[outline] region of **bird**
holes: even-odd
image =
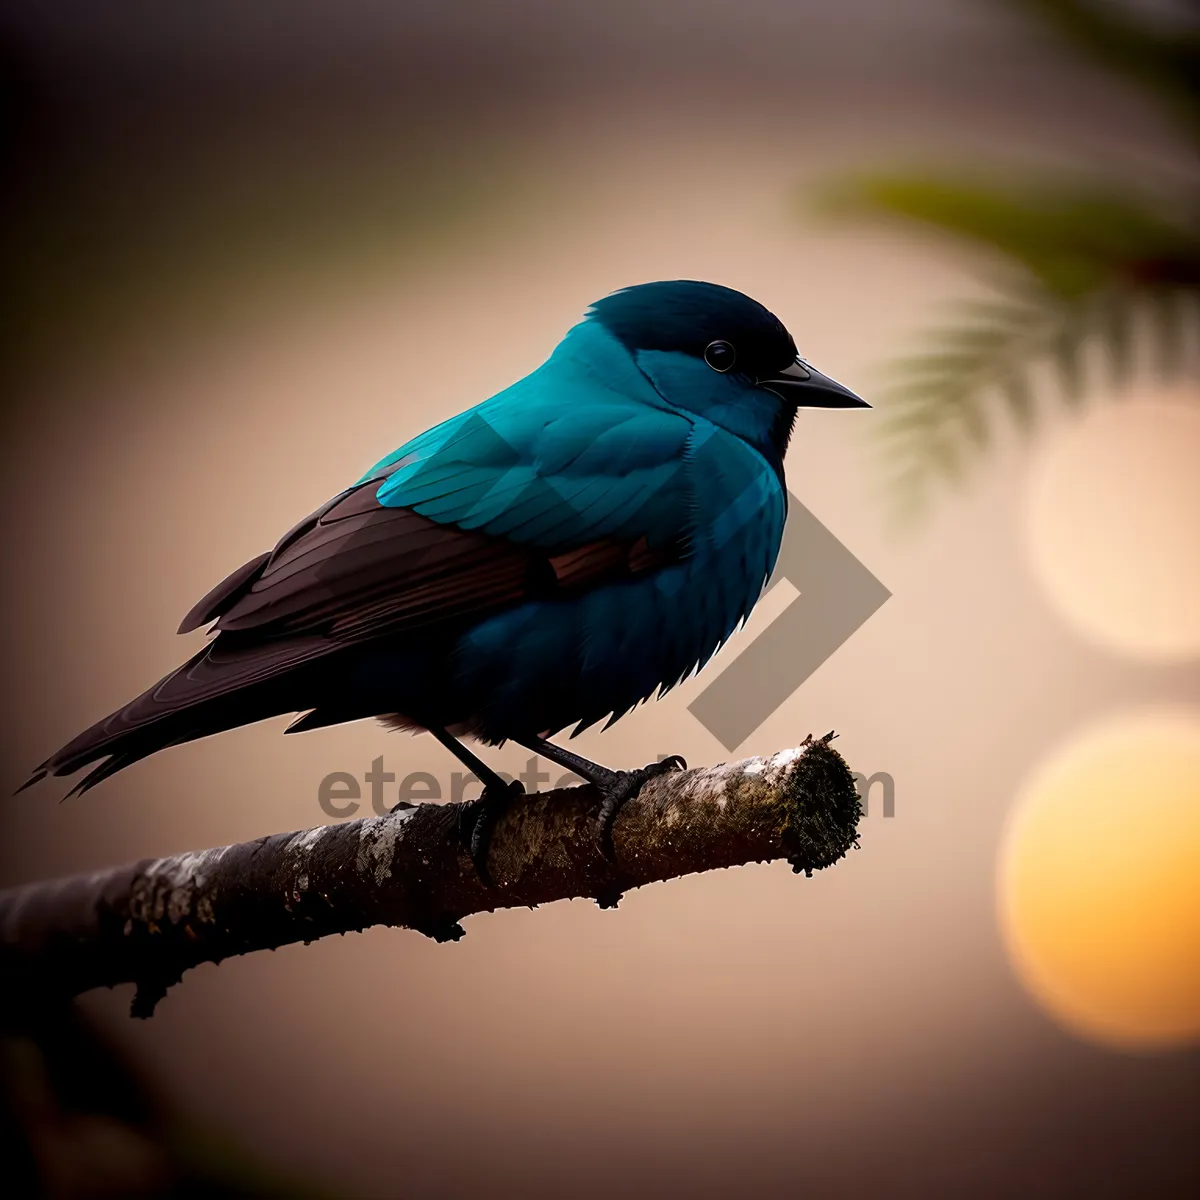
[[[430,733],[478,778],[483,791],[462,813],[462,842],[485,883],[488,841],[497,815],[522,786],[502,779],[463,739],[494,747],[512,741],[575,773],[598,790],[597,840],[611,859],[613,823],[620,809],[651,777],[687,767],[678,755],[629,771],[596,764],[549,739],[617,719],[701,669],[752,610],[775,567],[788,507],[783,461],[800,408],[860,409],[870,405],[801,357],[785,325],[763,305],[735,289],[697,280],[663,280],[623,288],[592,304],[541,365],[511,386],[406,442],[207,593],[182,620],[180,634],[208,627],[209,640],[181,666],[48,757],[23,785],[92,768],[69,792],[76,795],[159,750],[284,714],[299,714],[288,734],[373,717],[395,729]]]

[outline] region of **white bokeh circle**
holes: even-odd
[[[1200,390],[1194,386],[1113,401],[1098,401],[1075,419],[1066,421],[1037,448],[1030,470],[1025,509],[1026,543],[1032,571],[1056,611],[1080,635],[1108,650],[1149,661],[1180,661],[1200,656]]]

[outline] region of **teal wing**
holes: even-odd
[[[183,629],[214,621],[217,632],[278,638],[316,637],[311,653],[321,655],[340,645],[489,614],[525,600],[585,590],[611,580],[640,576],[687,556],[695,511],[694,475],[687,453],[693,430],[687,419],[597,389],[571,410],[527,394],[512,404],[512,390],[436,427],[401,448],[282,538],[273,551],[242,567],[201,601],[185,620]]]
[[[563,551],[603,539],[644,540],[653,551],[686,538],[694,511],[694,465],[688,453],[694,425],[682,415],[631,400],[597,385],[586,387],[575,382],[566,396],[556,388],[553,395],[536,373],[516,387],[412,440],[367,475],[389,474],[376,495],[382,506],[407,508],[435,522],[547,551]]]

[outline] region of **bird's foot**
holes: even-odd
[[[637,794],[649,780],[664,774],[688,769],[686,762],[680,755],[670,755],[662,760],[632,771],[615,771],[607,778],[597,781],[595,785],[603,798],[596,820],[597,845],[602,855],[611,863],[615,858],[612,836],[613,824],[622,807]]]
[[[511,799],[525,794],[521,782],[515,780],[507,784],[487,784],[478,798],[462,805],[458,815],[458,828],[459,836],[469,853],[479,879],[489,889],[494,886],[487,863],[491,837],[497,819]]]

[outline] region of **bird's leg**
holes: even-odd
[[[533,737],[517,739],[521,745],[576,774],[596,788],[602,797],[596,828],[599,849],[608,860],[613,861],[612,827],[622,806],[636,795],[648,780],[662,774],[687,769],[686,761],[680,755],[671,755],[659,761],[631,771],[616,771],[593,762],[541,738]]]
[[[507,782],[445,729],[430,728],[429,732],[473,773],[484,787],[478,798],[463,805],[459,813],[459,834],[467,847],[479,878],[489,888],[493,886],[487,866],[487,858],[491,835],[496,819],[511,797],[523,794],[524,789],[520,781]]]

